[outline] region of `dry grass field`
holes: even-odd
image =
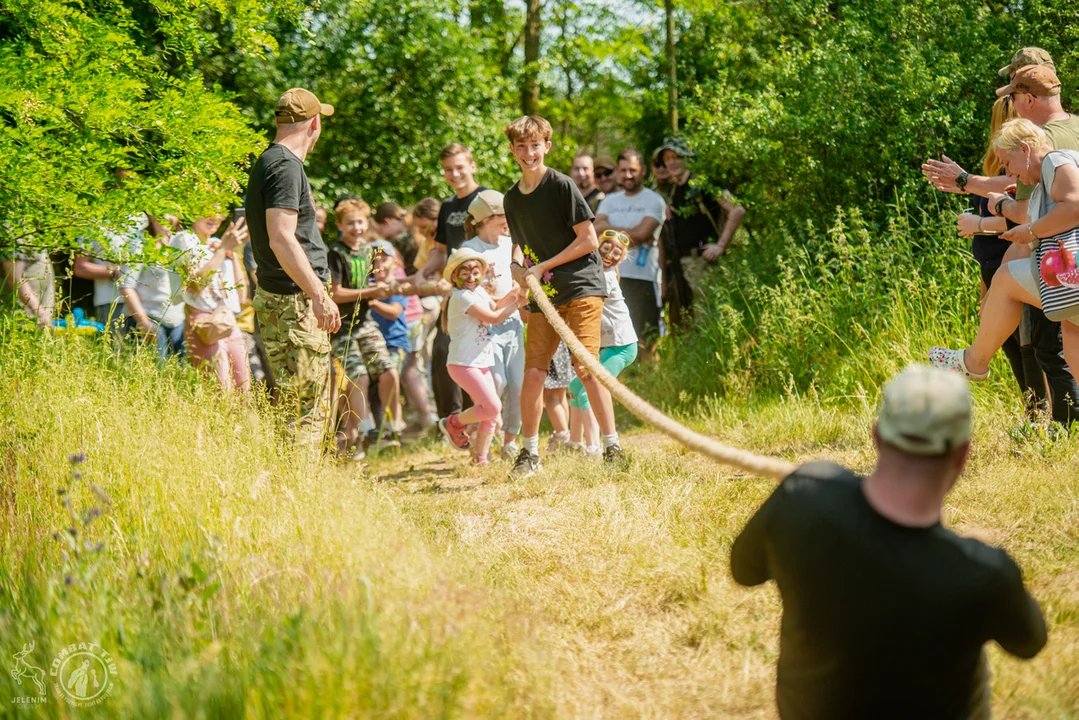
[[[524,481],[508,482],[505,462],[478,472],[436,441],[373,458],[365,472],[353,465],[314,465],[285,451],[273,413],[224,399],[177,367],[161,373],[149,357],[118,363],[86,344],[8,336],[0,339],[0,639],[0,714],[33,713],[50,717],[349,717],[774,718],[772,697],[780,606],[774,586],[749,590],[734,585],[727,566],[731,540],[774,483],[735,473],[684,451],[645,428],[634,428],[625,441],[633,462],[628,472],[613,472],[574,456],[547,457],[543,474]],[[1050,624],[1050,644],[1038,658],[1024,664],[991,650],[996,717],[1040,720],[1079,717],[1079,439],[1012,441],[1013,412],[979,388],[976,448],[970,470],[949,500],[946,522],[965,531],[977,528],[1016,557]],[[704,406],[693,425],[734,445],[798,460],[831,457],[861,471],[870,467],[869,408],[837,410],[814,398],[793,397],[761,406]],[[54,691],[32,710],[15,710],[9,699],[28,693],[8,672],[12,654],[34,641],[30,662],[46,669],[60,648],[74,642],[97,642],[117,661],[111,694],[94,708],[73,709]]]

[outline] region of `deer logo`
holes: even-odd
[[[39,696],[46,696],[46,687],[44,682],[45,676],[45,672],[40,668],[30,664],[25,660],[26,656],[33,651],[35,643],[24,644],[22,651],[14,654],[12,656],[15,661],[15,667],[11,670],[11,674],[18,685],[22,685],[23,678],[30,678],[37,687]]]

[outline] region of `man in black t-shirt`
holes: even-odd
[[[776,690],[779,713],[784,720],[850,720],[877,719],[962,720],[989,717],[988,673],[983,645],[993,639],[1009,654],[1031,659],[1046,644],[1046,628],[1040,609],[1024,588],[1020,570],[1007,553],[972,539],[960,537],[940,524],[944,498],[964,468],[970,446],[970,400],[968,383],[956,374],[922,365],[910,366],[885,387],[873,437],[880,454],[872,475],[863,479],[828,461],[808,464],[787,477],[750,520],[733,545],[730,564],[737,583],[754,586],[775,579],[784,603]]]
[[[338,308],[327,292],[329,271],[326,248],[318,232],[315,207],[303,162],[320,135],[323,115],[332,115],[333,107],[322,103],[308,90],[290,89],[275,103],[277,133],[273,144],[261,154],[251,169],[245,203],[247,221],[259,282],[252,304],[258,319],[268,361],[279,390],[279,401],[295,406],[289,417],[298,418],[304,441],[316,447],[322,447],[328,418],[330,351],[329,332],[336,332],[341,322]]]
[[[535,276],[567,325],[592,355],[598,358],[606,283],[597,249],[599,243],[593,223],[594,216],[576,184],[569,177],[545,166],[544,158],[551,148],[551,125],[543,118],[526,115],[509,124],[504,131],[523,176],[505,195],[504,207],[513,243],[522,248],[527,269],[516,267],[523,287],[523,273]],[[521,395],[522,447],[512,474],[526,478],[539,470],[538,439],[544,381],[560,338],[534,302],[526,325],[525,374]],[[615,426],[611,394],[577,361],[574,366],[584,385],[603,435],[605,461],[621,465],[624,459]]]
[[[684,161],[695,156],[681,137],[668,137],[659,150],[659,159],[667,172],[669,217],[666,227],[665,243],[666,287],[672,323],[683,326],[690,319],[693,291],[710,267],[726,250],[745,214],[745,209],[726,191],[715,197],[689,184],[692,177]]]
[[[441,272],[445,266],[448,255],[465,241],[464,221],[468,216],[468,207],[478,194],[486,188],[477,184],[473,177],[477,170],[471,150],[467,146],[455,142],[442,149],[440,156],[443,177],[455,193],[442,202],[437,222],[434,247],[422,269],[416,274],[416,288],[430,277]],[[470,407],[471,402],[449,375],[447,367],[450,339],[442,329],[441,323],[437,323],[431,358],[431,380],[438,415],[443,419]]]

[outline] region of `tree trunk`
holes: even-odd
[[[573,104],[574,90],[572,70],[571,64],[567,58],[563,58],[563,67],[566,83],[566,92],[565,96],[567,111],[563,118],[561,136],[562,143],[565,143],[566,139],[571,133],[571,121]],[[568,34],[567,26],[568,22],[568,12],[564,9],[562,15],[560,24],[563,46],[567,42]]]
[[[673,0],[665,0],[666,22],[666,52],[668,64],[668,104],[669,120],[672,133],[677,135],[679,122],[677,103],[677,81],[675,47],[675,30]]]
[[[538,67],[540,56],[541,10],[542,0],[527,0],[527,9],[524,30],[524,55],[525,65],[521,83],[521,107],[523,115],[535,115],[538,104],[540,91]]]

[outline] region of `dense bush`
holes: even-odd
[[[0,246],[19,243],[59,246],[81,234],[94,234],[102,223],[117,226],[135,210],[194,218],[234,201],[246,177],[246,162],[262,141],[221,89],[207,86],[193,65],[215,41],[215,36],[201,31],[203,19],[229,17],[225,35],[245,37],[243,54],[256,54],[274,46],[273,39],[261,29],[269,16],[295,14],[300,0],[229,0],[180,4],[156,0],[127,3],[84,3],[67,0],[0,0],[0,228]],[[116,167],[133,171],[121,188],[112,175]]]
[[[964,198],[938,195],[923,179],[919,167],[925,158],[944,153],[975,170],[985,149],[993,91],[1003,83],[996,73],[1019,47],[1038,44],[1053,53],[1064,85],[1065,104],[1079,100],[1079,58],[1073,41],[1079,26],[1079,5],[1060,0],[1006,5],[952,0],[927,4],[910,0],[890,4],[763,0],[758,2],[704,4],[688,15],[679,52],[688,135],[696,152],[697,183],[731,188],[749,210],[745,222],[750,231],[708,282],[693,330],[666,351],[674,369],[709,361],[715,369],[698,390],[807,388],[815,384],[836,397],[878,385],[898,364],[923,357],[930,341],[972,337],[977,286],[974,266],[954,230],[954,213],[964,207]]]
[[[935,212],[913,211],[902,201],[891,206],[883,224],[870,221],[859,210],[839,211],[830,227],[819,230],[811,221],[795,232],[783,226],[774,230],[783,243],[776,254],[756,252],[752,246],[741,246],[697,289],[697,321],[692,331],[664,349],[673,385],[698,396],[722,392],[739,394],[803,391],[811,388],[831,398],[863,397],[910,361],[924,359],[924,352],[934,342],[970,339],[978,294],[975,267],[963,249],[965,240],[947,240],[946,218]]]

